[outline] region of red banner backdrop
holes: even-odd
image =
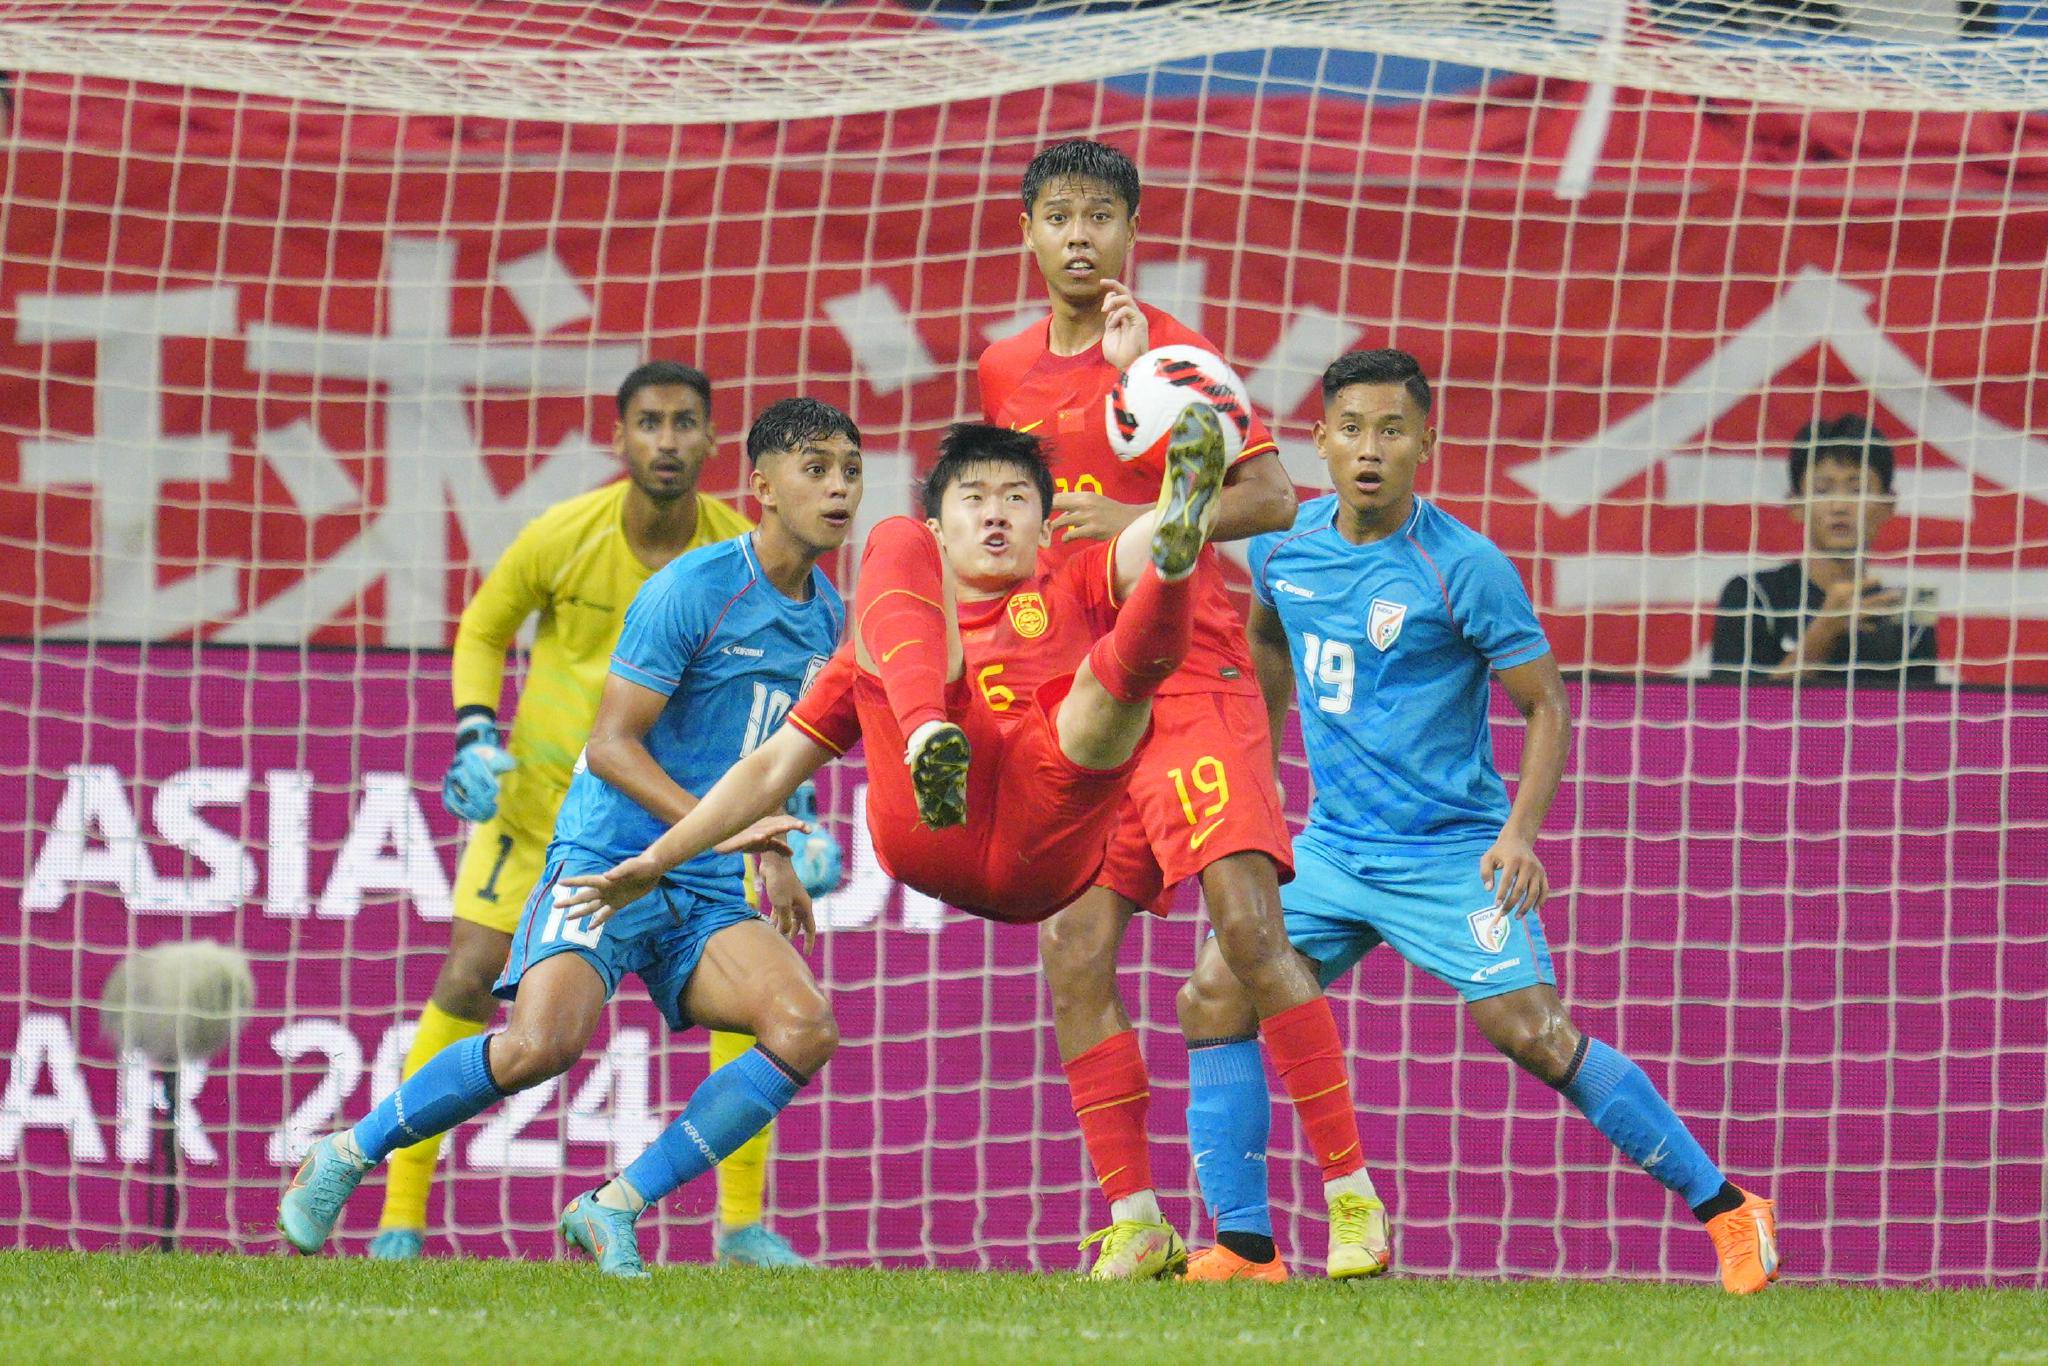
[[[1239,97],[1196,104],[1074,89],[829,123],[705,130],[577,129],[317,114],[28,85],[21,94],[0,258],[0,633],[441,644],[478,568],[541,506],[604,476],[608,389],[643,354],[688,356],[721,380],[719,419],[733,433],[767,400],[800,389],[851,407],[884,463],[870,513],[888,512],[939,425],[974,411],[973,357],[1036,298],[1016,247],[1015,170],[1047,137],[1094,130],[1138,148],[1156,182],[1143,203],[1139,287],[1215,337],[1275,417],[1297,479],[1313,484],[1314,375],[1342,348],[1393,343],[1415,350],[1441,380],[1444,445],[1432,491],[1523,563],[1562,660],[1608,669],[1696,667],[1712,601],[1728,574],[1797,553],[1781,461],[1793,431],[1814,416],[1868,410],[1899,447],[1903,512],[1882,537],[1880,574],[1936,589],[1943,660],[1964,681],[2048,684],[2048,443],[2036,441],[2048,213],[2017,203],[2038,176],[2030,126],[2010,119],[1864,120],[1861,158],[1839,163],[1840,120],[1728,115],[1652,98],[1624,98],[1594,193],[1568,205],[1550,190],[1579,91],[1514,80],[1467,100],[1398,106]],[[738,483],[731,443],[712,485]]]

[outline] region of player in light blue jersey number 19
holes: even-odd
[[[844,413],[812,399],[772,404],[748,432],[751,485],[763,512],[756,532],[684,555],[650,578],[630,606],[585,755],[559,815],[543,878],[525,907],[497,993],[514,1001],[503,1033],[463,1040],[434,1056],[353,1128],[318,1142],[281,1202],[278,1227],[301,1253],[320,1249],[355,1184],[393,1150],[450,1129],[506,1097],[562,1074],[580,1058],[624,973],[636,973],[673,1029],[696,1024],[753,1036],[756,1046],[700,1083],[681,1115],[620,1176],[571,1202],[561,1219],[562,1235],[612,1275],[643,1276],[634,1221],[647,1204],[710,1169],[765,1126],[830,1059],[839,1037],[829,1003],[786,935],[812,932],[808,899],[786,857],[764,858],[763,893],[776,912],[773,929],[745,903],[740,853],[751,850],[787,855],[778,838],[797,822],[774,815],[666,876],[655,889],[599,927],[566,916],[554,893],[563,877],[606,870],[682,818],[727,769],[766,738],[838,644],[844,607],[816,561],[845,542],[862,494],[860,433]]]
[[[1296,690],[1315,794],[1308,824],[1295,841],[1297,878],[1282,891],[1289,940],[1328,984],[1381,942],[1460,993],[1480,1030],[1502,1052],[1571,1101],[1617,1148],[1686,1201],[1713,1238],[1726,1290],[1761,1291],[1778,1273],[1772,1203],[1729,1184],[1641,1068],[1611,1047],[1578,1031],[1559,996],[1538,914],[1549,888],[1533,842],[1561,779],[1571,722],[1560,674],[1516,570],[1492,543],[1412,492],[1418,468],[1435,449],[1431,390],[1413,356],[1383,349],[1341,356],[1323,375],[1324,413],[1313,434],[1336,492],[1301,505],[1293,528],[1252,540],[1250,641],[1277,738]],[[1223,1231],[1266,1218],[1265,1171],[1263,1126],[1225,1118],[1269,1113],[1207,1094],[1217,1073],[1191,1053],[1190,1135],[1204,1196]],[[1180,1004],[1187,1036],[1227,1042],[1253,1028],[1252,1009],[1211,941]],[[1497,677],[1528,723],[1513,803],[1492,761],[1488,676]],[[1223,1279],[1233,1271],[1226,1237],[1210,1270],[1198,1257],[1190,1278]]]

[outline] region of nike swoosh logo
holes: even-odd
[[[885,664],[897,653],[911,645],[920,643],[917,639],[913,639],[900,642],[881,656],[881,662]]]
[[[1198,850],[1206,840],[1222,823],[1223,818],[1219,817],[1207,826],[1191,836],[1189,846],[1191,850]]]
[[[1025,425],[1016,427],[1012,429],[1021,434],[1030,432],[1043,425],[1044,418]]]

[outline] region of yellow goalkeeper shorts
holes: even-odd
[[[497,815],[474,828],[458,865],[453,894],[455,917],[509,935],[516,929],[525,903],[543,871],[546,852],[565,790],[545,783],[519,781],[524,775],[515,770],[503,780]]]

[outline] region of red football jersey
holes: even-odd
[[[959,603],[958,610],[969,704],[982,706],[1005,733],[1023,721],[1043,684],[1076,670],[1096,640],[1113,628],[1118,607],[1111,578],[1110,542],[1082,542],[1081,549],[1056,568],[1041,557],[1039,572],[1000,598]],[[905,743],[878,680],[858,668],[850,640],[841,647],[789,715],[802,730],[842,755],[864,736],[884,753],[901,754]],[[912,809],[906,819],[913,826],[918,818]],[[904,813],[878,813],[891,819]]]
[[[1110,449],[1104,417],[1105,400],[1121,372],[1103,358],[1099,344],[1078,355],[1063,358],[1049,351],[1050,317],[1023,332],[988,347],[979,360],[979,382],[987,421],[1039,435],[1045,443],[1058,491],[1098,492],[1123,504],[1150,504],[1156,500],[1163,471],[1156,456],[1125,463]],[[1230,602],[1216,550],[1208,548],[1196,572],[1195,615],[1190,649],[1182,669],[1160,689],[1161,694],[1226,691],[1257,695],[1242,619]],[[1151,347],[1185,343],[1221,355],[1215,346],[1165,312],[1139,304],[1148,322]],[[1255,415],[1240,461],[1277,449],[1268,431]],[[1056,535],[1048,556],[1055,565],[1093,542]]]

